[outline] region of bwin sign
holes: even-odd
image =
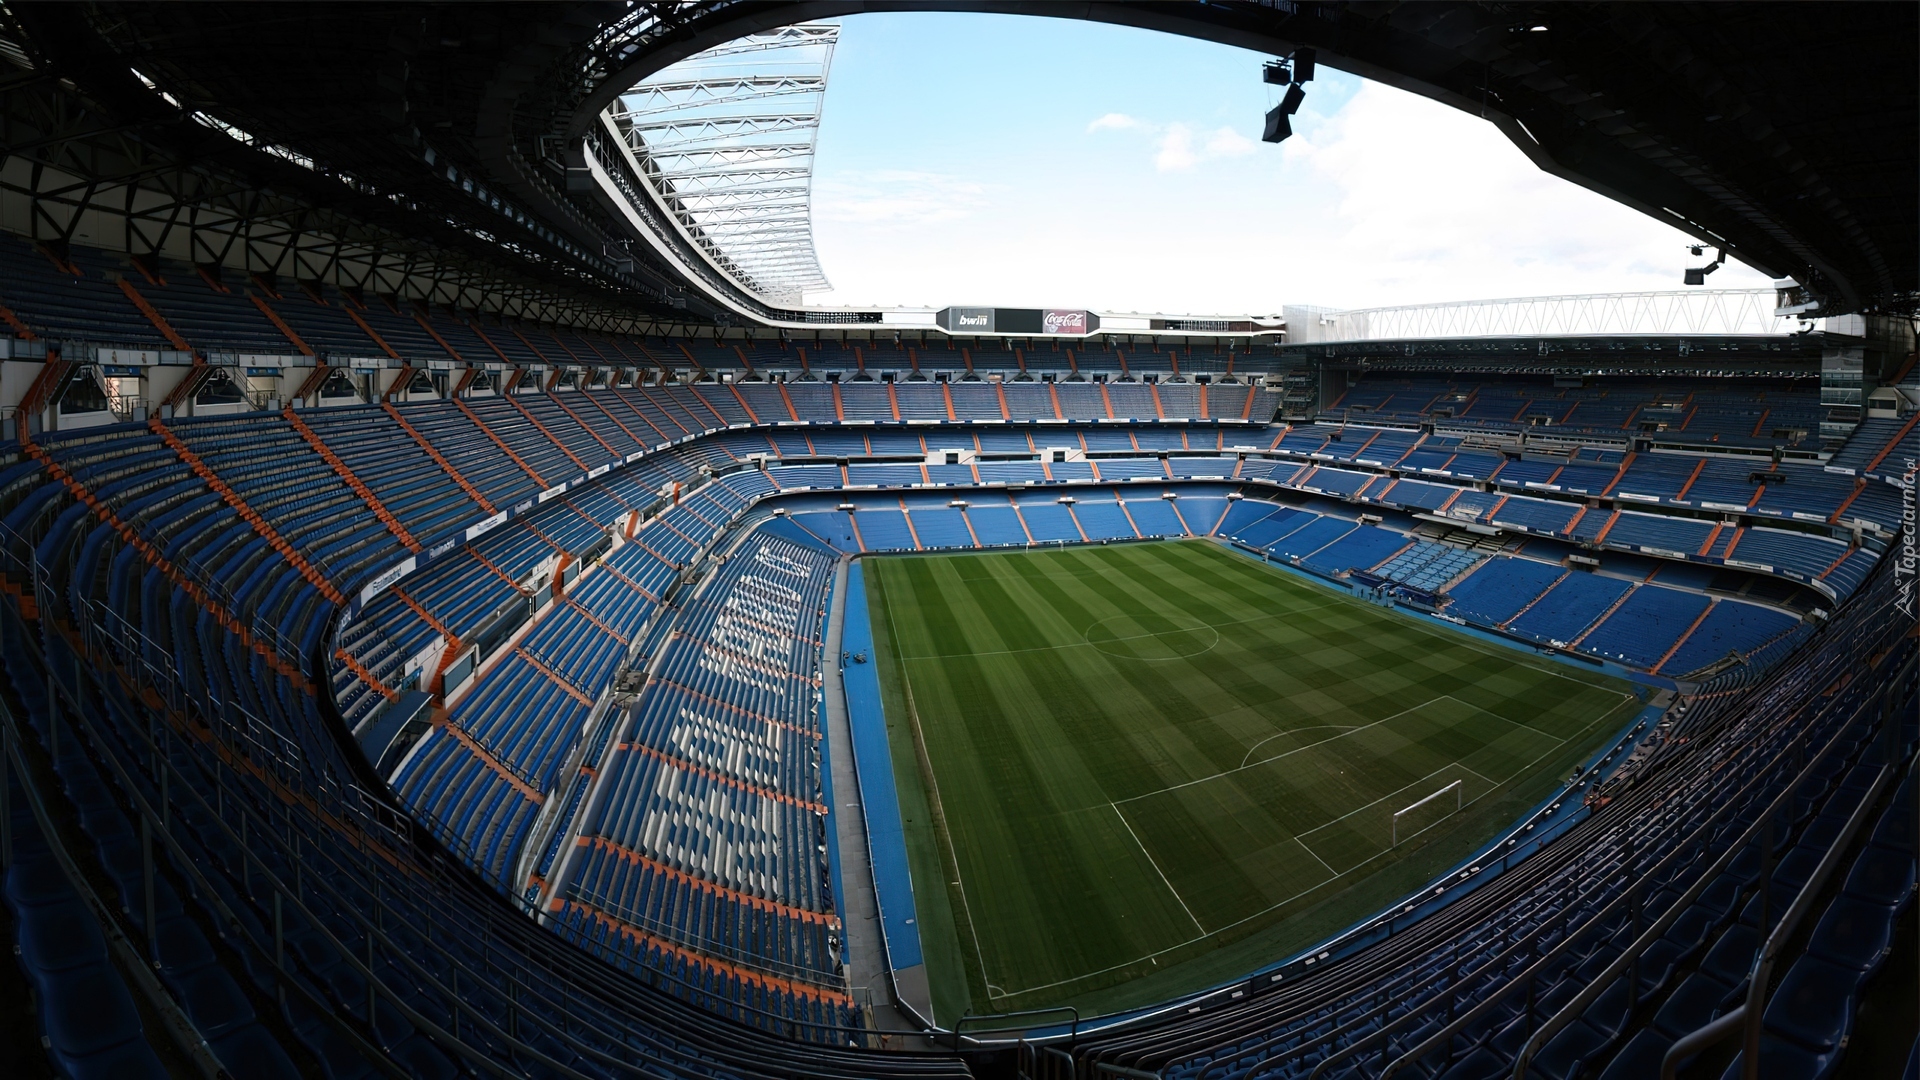
[[[950,332],[981,333],[994,333],[996,324],[995,309],[988,307],[953,307],[940,310],[936,317],[937,325]]]

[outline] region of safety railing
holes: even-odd
[[[245,722],[230,721],[228,735],[239,745],[246,745],[256,731],[270,733],[286,742],[285,737],[267,725],[249,717]],[[290,744],[258,750],[264,759],[272,762],[276,777],[285,769],[289,777],[305,775],[302,769],[287,764],[289,755],[295,753]],[[125,640],[122,656],[165,656],[152,641],[129,639],[123,632],[111,636]],[[299,656],[297,644],[276,639],[272,639],[275,650],[297,660]],[[167,688],[162,695],[170,700],[181,697],[182,693],[169,679],[156,681]],[[209,593],[231,602],[231,594],[210,585]],[[43,571],[36,565],[32,575],[37,582],[43,580]],[[89,623],[106,621],[91,614],[84,616]],[[48,590],[35,587],[39,596],[54,595]],[[232,705],[222,705],[222,710],[231,716]],[[170,657],[163,666],[170,671],[174,668]],[[145,667],[158,670],[162,665],[148,663]],[[256,629],[262,629],[257,617],[253,622]],[[75,612],[76,618],[83,618],[80,612]],[[338,792],[328,792],[329,796],[337,796]]]
[[[146,718],[119,725],[140,744],[131,769],[160,769],[141,785],[171,798],[141,812],[167,822],[169,807],[181,799],[216,803],[229,820],[227,838],[249,852],[237,871],[246,881],[270,882],[284,894],[305,886],[328,889],[328,910],[359,915],[369,910],[399,926],[437,926],[460,911],[441,890],[472,893],[475,887],[448,881],[439,855],[404,812],[350,783],[316,771],[298,743],[228,700],[210,709],[179,690],[172,655],[96,602],[81,608],[75,654],[89,657],[72,675],[49,680],[64,696],[97,680],[112,680],[120,703],[134,703]],[[567,1005],[592,1001],[595,990],[612,993],[606,1012],[573,1022],[579,1032],[598,1032],[610,1026],[607,1017],[646,1006],[630,999],[638,988],[617,988],[627,977],[582,954],[582,968],[552,962],[574,946],[561,943],[519,949],[525,954],[508,970],[496,966],[510,951],[485,949],[494,962],[479,970],[427,934],[422,939],[435,950],[434,969],[453,970],[456,987],[409,960],[407,977],[447,1000],[470,999],[490,986],[509,985],[509,995],[565,1020],[575,1014]],[[801,1018],[726,999],[669,970],[641,969],[635,978],[787,1038],[844,1045],[865,1030]],[[440,936],[464,944],[497,936],[494,920],[449,925]],[[79,702],[68,700],[66,712],[98,745],[103,737]],[[251,846],[268,846],[279,867],[296,867],[296,885],[278,879]],[[377,896],[350,896],[337,891],[341,881],[367,882]],[[198,777],[179,776],[180,761],[198,762]],[[118,763],[121,786],[137,782],[127,763]],[[580,942],[585,950],[621,962],[606,948]],[[382,1002],[402,996],[380,984]],[[267,788],[268,805],[253,805],[262,795],[252,784]],[[498,896],[472,897],[481,909]],[[548,934],[526,921],[526,934]],[[357,926],[355,932],[378,935],[375,927]],[[457,1018],[473,1009],[449,1005]],[[34,565],[35,578],[48,578],[45,568]],[[185,859],[187,849],[163,836]]]
[[[1663,935],[1742,851],[1757,844],[1763,862],[1758,886],[1762,900],[1762,923],[1766,923],[1777,826],[1782,810],[1791,804],[1801,787],[1843,744],[1846,733],[1881,719],[1875,698],[1856,702],[1833,701],[1828,710],[1843,713],[1838,727],[1816,720],[1805,727],[1780,756],[1798,755],[1803,765],[1733,843],[1698,875],[1694,883],[1624,949],[1621,955],[1592,977],[1590,984],[1537,1028],[1516,1059],[1514,1077],[1524,1077],[1528,1063],[1551,1038],[1573,1021],[1619,977],[1629,975],[1629,1004],[1634,1004],[1637,993],[1637,966],[1645,951]],[[1639,910],[1651,881],[1661,881],[1675,859],[1699,857],[1699,849],[1691,845],[1677,849],[1650,873],[1634,873],[1626,894],[1588,924],[1601,927],[1623,907],[1631,907],[1636,926],[1640,925]],[[1438,1034],[1405,1054],[1382,1074],[1383,1080],[1442,1045]],[[1885,788],[1887,779],[1898,770],[1895,762],[1888,760],[1863,806],[1869,806]],[[1853,833],[1848,831],[1827,856],[1833,860]],[[1465,1024],[1457,1024],[1442,1031],[1450,1039]],[[1578,936],[1561,943],[1555,954],[1563,953]],[[1826,745],[1812,749],[1816,732]],[[1809,903],[1814,894],[1803,891],[1801,898]],[[1725,815],[1716,812],[1712,822],[1718,824]],[[1757,777],[1748,784],[1749,791],[1763,778]],[[1817,873],[1807,886],[1823,880]]]
[[[1741,1072],[1742,1080],[1758,1080],[1762,1025],[1772,991],[1771,978],[1774,966],[1823,891],[1864,824],[1877,809],[1880,798],[1898,777],[1897,761],[1888,761],[1871,789],[1857,807],[1757,953],[1749,973],[1743,1002],[1722,1016],[1677,1040],[1662,1057],[1661,1080],[1673,1080],[1680,1065],[1704,1050],[1738,1033],[1742,1037]],[[1883,733],[1897,733],[1900,713],[1895,707],[1908,708],[1914,664],[1910,658],[1903,673],[1887,686],[1883,695]],[[1904,771],[1909,778],[1920,775],[1920,756],[1909,761]],[[1772,865],[1769,859],[1761,888],[1769,888]],[[1890,734],[1884,741],[1889,744],[1895,741]],[[1768,921],[1763,912],[1762,927]]]
[[[223,927],[283,973],[282,988],[324,1014],[334,1008],[305,990],[289,965],[284,931],[288,918],[296,918],[367,985],[370,1009],[394,1008],[401,1017],[488,1075],[516,1075],[484,1044],[507,1045],[513,1054],[567,1076],[581,1075],[514,1035],[520,1029],[614,1070],[643,1076],[672,1062],[627,1063],[596,1048],[609,1017],[594,1009],[590,1019],[570,1006],[619,977],[609,968],[595,973],[553,964],[523,939],[501,939],[492,920],[461,921],[442,890],[420,890],[422,874],[435,879],[432,852],[419,847],[409,818],[352,785],[324,780],[314,784],[297,748],[269,727],[243,714],[174,716],[104,729],[58,677],[50,682],[62,702],[50,720],[49,755],[57,755],[61,737],[85,739],[192,890],[215,909]],[[173,830],[188,819],[205,823],[241,861],[222,870],[239,881],[241,893],[272,909],[273,940],[253,936],[247,921],[225,906],[196,853]],[[122,711],[141,682],[95,665],[97,699]],[[787,1036],[844,1042],[860,1030],[810,1031],[806,1022],[768,1012],[760,1025]],[[311,907],[315,897],[368,944],[364,958]],[[752,1012],[686,983],[679,991],[722,1012]],[[377,975],[377,964],[394,965],[416,990],[408,995]],[[431,964],[420,961],[388,929],[403,928],[431,953]],[[457,951],[434,942],[429,927],[450,917],[459,925],[438,927],[463,942]],[[440,1019],[424,1014],[415,1002],[424,994],[440,1011]],[[342,881],[364,882],[364,891],[343,892]],[[260,807],[263,786],[277,804]],[[19,735],[10,713],[1,721]]]

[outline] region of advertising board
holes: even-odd
[[[1050,309],[1044,312],[1042,324],[1042,333],[1048,335],[1068,334],[1073,335],[1083,335],[1089,332],[1089,322],[1088,313],[1083,310],[1072,310]]]
[[[986,307],[954,307],[941,310],[937,322],[942,328],[954,333],[992,333],[995,329],[994,309]]]

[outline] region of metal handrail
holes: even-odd
[[[215,1080],[223,1074],[220,1063],[183,1009],[158,980],[152,967],[139,956],[105,904],[58,837],[55,825],[23,756],[13,715],[4,700],[0,700],[0,817],[7,821],[0,845],[0,873],[14,862],[11,826],[11,778],[17,774],[21,793],[63,876],[79,896],[89,918],[100,927],[117,962],[114,966],[130,975],[135,988],[160,1017],[162,1028],[204,1078]]]
[[[1641,954],[1664,934],[1747,845],[1757,842],[1769,843],[1773,824],[1782,809],[1796,797],[1798,789],[1837,748],[1839,736],[1870,715],[1862,703],[1853,705],[1854,713],[1837,732],[1824,733],[1827,742],[1723,853],[1697,878],[1695,882],[1579,993],[1535,1031],[1516,1057],[1514,1076],[1523,1078],[1528,1063],[1546,1042],[1574,1020],[1618,978],[1636,965]],[[1631,890],[1594,918],[1592,925],[1615,913],[1620,905],[1637,898],[1649,875],[1636,881]],[[1434,1047],[1431,1039],[1395,1062],[1382,1076],[1383,1080]],[[1820,725],[1818,718],[1807,725],[1781,753],[1783,757],[1798,747],[1802,748]],[[1522,978],[1537,976],[1537,970],[1531,969]],[[1685,850],[1680,847],[1668,859]],[[1748,786],[1762,780],[1757,776]],[[1829,709],[1840,703],[1837,697]]]
[[[967,1037],[964,1028],[970,1023],[1009,1021],[1019,1017],[1059,1016],[1066,1014],[1070,1033],[1077,1031],[1081,1015],[1076,1007],[1060,1005],[993,1014],[968,1014],[958,1019],[948,1033],[953,1048],[957,1050],[962,1039]],[[1005,1023],[1000,1026],[975,1028],[980,1035],[1028,1030],[1026,1025]],[[1020,1039],[1021,1044],[1026,1044],[1026,1040]]]
[[[1850,707],[1853,713],[1841,730],[1828,736],[1828,744],[1801,770],[1727,852],[1696,880],[1695,885],[1672,904],[1664,916],[1635,941],[1586,988],[1535,1032],[1518,1057],[1515,1076],[1521,1075],[1528,1061],[1551,1038],[1575,1019],[1610,983],[1637,962],[1638,958],[1686,909],[1747,843],[1763,843],[1763,879],[1770,878],[1773,825],[1782,809],[1834,749],[1840,734],[1858,724],[1870,715],[1870,702],[1855,701]],[[1759,885],[1763,892],[1770,887],[1764,879]]]
[[[241,850],[249,882],[257,877],[272,889],[277,933],[287,909],[300,916],[373,992],[398,1011],[407,1021],[489,1073],[505,1078],[516,1075],[415,1009],[377,977],[369,962],[363,962],[308,909],[296,890],[283,881],[217,814],[214,818]],[[123,795],[132,803],[145,828],[175,856],[174,863],[193,880],[196,892],[222,916],[221,921],[229,939],[238,938],[274,965],[283,988],[299,984],[286,968],[283,941],[276,940],[272,951],[253,939],[245,924],[227,906],[186,849],[171,832],[171,813],[159,813],[116,754],[103,749],[101,755],[113,772]],[[387,946],[387,960],[405,964],[424,985],[439,988],[449,999],[457,1031],[463,1000],[372,925],[364,927],[370,942],[377,939]],[[169,793],[175,786],[192,793],[206,811],[204,797],[188,783],[167,783],[175,769],[172,755],[156,752],[148,756],[161,764],[160,792]],[[565,1075],[586,1080],[584,1075],[527,1046],[523,1050],[530,1058]],[[483,1017],[476,1017],[481,1027],[517,1050],[523,1045]],[[96,748],[107,746],[99,734],[91,731],[93,720],[76,708],[73,718],[90,733]],[[303,1002],[325,1014],[332,1011],[329,1005],[314,998]]]
[[[1826,628],[1844,636],[1824,636],[1824,644],[1817,645],[1807,662],[1790,669],[1778,668],[1759,686],[1743,690],[1737,695],[1718,695],[1688,716],[1692,745],[1702,747],[1709,745],[1705,740],[1735,716],[1734,705],[1772,711],[1782,695],[1801,696],[1808,684],[1820,684],[1840,671],[1844,659],[1860,652],[1852,647],[1854,639],[1869,630],[1866,603],[1854,608],[1851,618],[1837,618]],[[1219,1014],[1220,1020],[1212,1024],[1214,1036],[1206,1045],[1219,1045],[1220,1040],[1234,1041],[1249,1033],[1268,1030],[1285,1015],[1297,1020],[1328,1002],[1325,992],[1312,989],[1314,983],[1300,983],[1302,989],[1278,1005],[1264,1003],[1255,1009]],[[1616,810],[1663,801],[1669,793],[1643,784],[1637,793],[1615,803]],[[1145,1052],[1144,1034],[1127,1036],[1129,1050],[1117,1045],[1094,1053],[1122,1053]],[[1515,881],[1517,888],[1536,890],[1546,887],[1547,877],[1529,873],[1526,881]],[[1717,770],[1728,766],[1723,756],[1715,756],[1707,763]],[[1885,604],[1883,587],[1862,596],[1880,596],[1878,603]],[[1434,934],[1444,936],[1445,926],[1438,926]],[[1359,993],[1359,985],[1341,993]],[[1201,1043],[1193,1045],[1192,1052],[1200,1052]],[[1876,579],[1884,586],[1886,574]],[[1265,1013],[1265,1019],[1252,1013]]]
[[[1571,899],[1526,935],[1483,963],[1477,970],[1497,970],[1505,959],[1531,950],[1539,939],[1556,930],[1579,910],[1581,901],[1593,894],[1610,890],[1616,864],[1609,864],[1603,873],[1594,872],[1590,865],[1580,876],[1580,884],[1588,886],[1587,890]],[[1406,1014],[1387,1022],[1363,1037],[1331,1053],[1315,1066],[1309,1080],[1318,1080],[1330,1068],[1347,1059],[1358,1056],[1373,1045],[1388,1038],[1396,1029],[1418,1017],[1418,1010],[1409,1010]],[[1408,999],[1389,997],[1365,1013],[1350,1020],[1315,1040],[1316,1045],[1326,1043],[1343,1034],[1366,1026]],[[1433,988],[1453,975],[1450,970],[1438,970],[1408,990],[1409,996]],[[1570,941],[1584,931],[1584,927],[1566,935]],[[1478,1017],[1469,1014],[1459,1022],[1462,1026]]]
[[[1516,1057],[1514,1076],[1522,1079],[1531,1060],[1550,1039],[1576,1019],[1618,977],[1638,961],[1639,955],[1665,932],[1746,844],[1759,840],[1771,846],[1772,827],[1780,812],[1796,798],[1798,789],[1837,748],[1839,736],[1870,716],[1872,699],[1852,704],[1853,714],[1839,730],[1828,735],[1826,744],[1790,781],[1733,845],[1651,926],[1546,1023],[1537,1028]],[[1796,901],[1811,904],[1814,894],[1806,891],[1815,880],[1824,881],[1817,871]],[[1895,676],[1895,682],[1905,681],[1916,661],[1910,657]],[[1836,858],[1842,845],[1836,844],[1822,863],[1823,869]],[[1817,727],[1811,723],[1794,742],[1802,744]],[[1884,773],[1873,789],[1876,798],[1884,783]],[[1770,882],[1763,880],[1759,887],[1763,890],[1770,888]]]
[[[194,713],[229,746],[236,739],[259,746],[259,752],[245,754],[249,759],[269,764],[278,781],[294,792],[310,782],[305,770],[291,763],[299,761],[300,749],[277,730],[232,703],[219,704],[215,713],[200,713],[197,704],[176,692],[168,694],[170,704],[184,713]],[[335,812],[352,805],[377,806],[403,823],[411,820],[356,788],[329,788],[319,793],[319,803],[334,808]],[[727,1008],[762,1017],[766,1023],[781,1029],[819,1028],[823,1031],[854,1031],[829,1024],[809,1023],[738,1002],[726,1002]],[[145,685],[173,688],[170,672],[156,667],[143,655],[124,646],[120,662],[130,664],[144,672]],[[101,644],[101,635],[113,641],[113,630],[130,628],[124,619],[117,618],[96,624],[82,619],[90,643]],[[406,850],[415,847],[409,835],[395,833],[376,820],[362,815],[356,818],[355,827],[401,841],[398,846]],[[670,971],[647,971],[639,973],[644,980],[657,976],[664,982],[685,983]],[[680,996],[693,1001],[707,995],[689,982]],[[135,631],[141,641],[164,656],[166,651]],[[261,735],[281,745],[274,749],[257,741]],[[271,826],[256,831],[274,836]],[[351,899],[341,909],[356,910]],[[36,561],[33,568],[44,577],[44,572]],[[449,956],[454,965],[462,963]],[[359,797],[350,803],[347,796]]]
[[[1742,1031],[1742,1080],[1758,1080],[1759,1050],[1773,966],[1828,881],[1869,815],[1877,812],[1876,804],[1896,773],[1894,762],[1888,762],[1841,832],[1758,953],[1749,974],[1745,1001],[1726,1015],[1686,1035],[1669,1049],[1662,1062],[1661,1080],[1673,1080],[1682,1060],[1730,1036],[1735,1029]],[[1920,755],[1915,755],[1905,771],[1909,779],[1920,775]],[[1903,672],[1888,688],[1889,697],[1911,672]],[[1888,709],[1887,723],[1895,720],[1894,710]],[[1906,667],[1913,669],[1914,661],[1910,659]]]
[[[1691,835],[1678,841],[1654,866],[1635,869],[1626,887],[1519,974],[1509,979],[1509,987],[1531,984],[1584,937],[1625,912],[1637,910],[1637,902],[1648,881],[1658,877],[1705,842],[1719,822],[1741,805],[1744,797],[1767,779],[1755,772],[1738,791],[1728,796]],[[1389,1062],[1381,1077],[1389,1077],[1445,1043],[1493,1010],[1506,995],[1496,994],[1487,997],[1434,1035]],[[1577,901],[1567,903],[1551,918],[1484,965],[1496,970],[1505,959],[1525,954],[1578,909]],[[1634,836],[1619,833],[1616,849],[1625,852],[1622,862],[1608,866],[1607,873],[1592,875],[1599,880],[1592,892],[1614,889],[1613,871],[1634,865]],[[1369,1043],[1421,1014],[1413,1011],[1370,1039]],[[1728,862],[1740,848],[1736,842],[1719,862]],[[1668,914],[1668,922],[1679,909],[1680,900]],[[1794,742],[1778,751],[1781,756],[1790,751]]]
[[[448,1002],[455,1027],[450,1031],[417,1011],[372,970],[372,953],[363,961],[300,898],[300,890],[282,880],[252,848],[263,836],[276,846],[287,846],[278,829],[291,822],[263,821],[258,828],[235,831],[192,776],[181,775],[177,782],[165,782],[177,772],[176,755],[155,749],[143,756],[161,766],[160,792],[191,799],[242,853],[246,880],[263,882],[274,891],[275,910],[298,914],[373,992],[419,1029],[489,1073],[503,1077],[517,1076],[459,1034],[462,1018],[497,1041],[565,1076],[586,1076],[550,1058],[467,1005],[459,986],[464,972],[468,987],[488,986],[490,981],[463,959],[424,939],[447,963],[453,982],[418,962],[405,947],[390,938],[384,928],[390,921],[406,926],[405,913],[391,908],[384,895],[375,897],[371,913],[362,907],[369,898],[343,896],[326,873],[306,874],[315,856],[326,858],[319,849],[287,851],[287,860],[306,885],[332,895],[335,909],[357,921],[371,948],[376,942],[386,962],[402,966],[417,983]],[[230,911],[187,850],[170,832],[170,817],[156,811],[117,754],[103,753],[121,788],[141,816],[153,824],[154,836],[176,855],[175,861],[194,880],[197,892],[222,915],[223,924],[283,972],[278,942],[272,951],[246,933],[246,924]],[[562,1043],[605,1066],[646,1076],[649,1064],[622,1061],[545,1019],[538,1010],[515,1009],[513,1022],[545,1028]],[[225,770],[215,770],[211,778],[222,805],[247,817],[252,814],[239,794],[227,795]],[[91,733],[96,747],[108,745],[92,730],[93,719],[76,710],[73,717]],[[316,999],[307,1003],[324,1014],[331,1014],[331,1006]],[[162,723],[157,732],[177,740],[179,732]],[[673,1061],[654,1060],[651,1067],[674,1069]],[[287,986],[300,985],[290,974],[282,974]],[[565,1010],[565,998],[554,1002]],[[194,748],[189,739],[183,749]]]
[[[1751,774],[1740,790],[1727,798],[1695,832],[1693,837],[1680,841],[1656,865],[1639,872],[1628,888],[1521,973],[1510,980],[1511,985],[1520,985],[1534,979],[1592,929],[1621,913],[1621,905],[1630,905],[1650,878],[1657,876],[1685,854],[1717,821],[1737,807],[1745,794],[1766,779],[1760,773]],[[1442,1030],[1388,1064],[1381,1077],[1390,1076],[1439,1047],[1497,1006],[1505,995],[1492,995],[1446,1026]],[[1546,921],[1480,967],[1484,969],[1498,969],[1503,961],[1524,954],[1577,910],[1577,902],[1567,902]],[[1317,1079],[1330,1067],[1389,1037],[1393,1031],[1423,1015],[1417,1008],[1321,1061],[1312,1074]],[[1613,866],[1605,874],[1588,872],[1585,877],[1596,882],[1591,892],[1608,890]],[[1805,729],[1777,752],[1783,756],[1808,736]],[[1736,843],[1720,861],[1729,862],[1739,847]],[[1678,902],[1665,919],[1669,924],[1680,908]],[[1394,1002],[1387,1002],[1374,1011],[1381,1012],[1393,1006]],[[1596,981],[1594,993],[1606,984]],[[1704,888],[1705,877],[1694,891]],[[1444,977],[1436,973],[1428,982]]]
[[[269,729],[266,730],[273,730],[269,728]]]

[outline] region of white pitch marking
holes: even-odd
[[[1202,936],[1206,936],[1207,932],[1169,880],[1132,828],[1130,823],[1115,803],[1108,803],[1128,832],[1170,892],[1188,915]]]

